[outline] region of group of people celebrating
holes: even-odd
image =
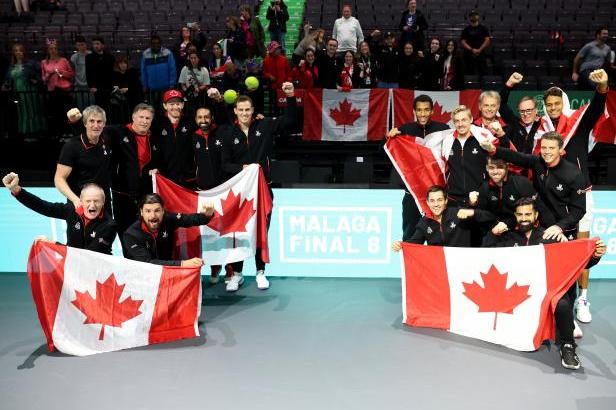
[[[266,179],[270,183],[269,165],[275,137],[288,135],[287,130],[297,123],[297,112],[293,84],[284,82],[281,87],[287,98],[287,107],[280,117],[272,118],[255,115],[253,101],[246,95],[238,97],[233,109],[235,119],[228,113],[222,95],[215,89],[209,90],[211,105],[197,109],[194,118],[183,116],[184,98],[179,90],[168,90],[163,97],[164,116],[156,119],[153,107],[140,103],[133,110],[131,123],[123,126],[106,126],[106,112],[98,106],[88,106],[82,113],[73,108],[66,114],[75,129],[75,136],[64,145],[58,160],[54,181],[57,188],[67,199],[66,203],[51,203],[37,197],[20,186],[19,176],[12,172],[3,177],[3,183],[17,200],[42,215],[67,220],[67,245],[108,254],[117,234],[120,240],[124,257],[153,264],[201,267],[205,262],[199,257],[182,260],[173,259],[174,235],[177,228],[208,224],[214,213],[214,205],[209,202],[196,214],[167,214],[163,199],[152,190],[152,175],[157,173],[184,187],[205,190],[218,186],[250,164],[260,164]],[[239,261],[225,266],[226,291],[237,291],[244,281],[242,274],[243,262]],[[259,289],[269,288],[261,253],[257,248],[255,259],[257,271],[256,282]],[[217,283],[222,266],[212,266],[210,282]]]
[[[588,163],[590,133],[604,110],[608,88],[608,76],[604,70],[596,70],[589,74],[589,80],[597,86],[591,102],[585,110],[570,114],[565,111],[566,96],[561,89],[553,87],[545,91],[543,99],[546,115],[539,117],[535,100],[530,96],[521,98],[518,104],[519,117],[507,105],[508,94],[524,77],[518,73],[513,73],[500,92],[484,91],[479,98],[480,118],[473,119],[470,109],[462,105],[453,110],[452,117],[455,129],[438,142],[446,167],[447,187],[433,185],[425,195],[429,212],[422,217],[410,192],[406,192],[403,201],[403,239],[392,244],[393,251],[400,251],[403,242],[456,247],[493,247],[538,245],[589,237],[592,220],[592,202]],[[562,366],[571,369],[580,368],[580,360],[576,353],[575,339],[584,336],[576,321],[587,323],[592,320],[588,298],[588,271],[606,251],[605,243],[598,239],[593,257],[581,274],[578,283],[580,294],[578,298],[575,283],[556,305],[555,322]],[[430,134],[448,129],[447,125],[430,120],[434,102],[426,95],[418,95],[413,102],[416,121],[390,130],[387,137],[394,138],[401,134],[430,139]]]

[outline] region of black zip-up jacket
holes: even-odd
[[[442,219],[441,223],[427,216],[422,217],[418,224],[414,233],[408,242],[412,243],[421,244],[425,242],[429,245],[460,247],[471,247],[471,230],[473,223],[479,223],[484,222],[493,217],[483,210],[475,210],[475,214],[472,218],[461,220],[456,216],[460,208],[452,208],[445,209],[442,215]]]
[[[319,74],[319,81],[318,81],[322,88],[329,89],[336,89],[336,85],[342,69],[343,65],[342,61],[335,56],[331,58],[325,51],[317,52],[316,64]]]
[[[586,186],[582,173],[576,166],[569,162],[561,159],[557,165],[549,168],[541,157],[512,151],[501,147],[497,147],[494,156],[533,171],[533,185],[555,218],[556,224],[564,231],[569,231],[575,229],[577,224],[586,212],[585,190]]]
[[[477,139],[471,135],[465,142],[463,147],[458,138],[456,137],[453,143],[447,162],[447,171],[446,175],[447,181],[448,196],[459,202],[466,204],[468,203],[468,194],[472,191],[478,190],[485,178],[486,171],[487,153],[480,145]]]
[[[565,147],[565,153],[564,158],[572,163],[581,170],[584,178],[586,188],[591,186],[588,168],[588,157],[589,135],[598,120],[604,111],[608,92],[602,93],[596,91],[588,107],[582,117],[574,134]],[[554,124],[555,128],[558,125]]]
[[[183,116],[175,128],[174,128],[170,120],[165,116],[155,123],[152,129],[159,148],[159,171],[162,175],[176,183],[182,185],[187,185],[188,181],[194,176],[194,169],[190,166],[193,164],[192,157],[192,135],[195,131],[195,126],[194,122]]]
[[[174,266],[181,266],[181,260],[172,260],[175,232],[177,228],[204,225],[208,223],[211,218],[202,213],[194,214],[165,214],[159,228],[156,233],[151,233],[147,228],[141,219],[135,222],[128,228],[124,234],[124,247],[127,253],[125,257],[129,259],[161,265]]]
[[[528,237],[517,228],[515,230],[507,231],[500,235],[495,235],[490,232],[485,236],[481,247],[505,247],[528,246],[543,244],[548,244],[557,243],[560,241],[553,239],[543,239],[544,229],[538,226],[532,229],[530,237]],[[595,258],[593,254],[586,266],[586,270],[594,266],[599,262],[600,258]]]
[[[287,104],[282,116],[253,121],[249,128],[248,136],[240,129],[239,125],[234,123],[221,126],[216,135],[222,138],[222,168],[225,174],[223,178],[227,179],[237,174],[243,169],[243,165],[255,163],[260,164],[264,171],[266,180],[270,182],[270,160],[272,156],[274,147],[274,138],[278,135],[285,134],[298,122],[298,112],[295,97],[288,97]]]
[[[535,209],[539,211],[539,215],[542,225],[547,227],[555,224],[556,221],[548,208],[537,194],[530,181],[525,177],[517,175],[509,174],[501,187],[495,184],[490,180],[483,182],[479,190],[479,195],[477,207],[488,211],[495,216],[494,224],[498,222],[502,222],[506,224],[511,231],[516,226],[517,222],[514,214],[516,201],[522,198],[535,198]]]
[[[528,154],[532,154],[533,151],[535,135],[542,122],[538,120],[533,123],[529,131],[526,130],[526,126],[522,123],[519,117],[515,115],[513,111],[508,105],[508,101],[510,94],[511,88],[505,86],[500,90],[501,102],[499,112],[506,125],[504,128],[506,135],[514,145],[517,151]]]
[[[67,237],[67,246],[84,249],[106,254],[111,254],[111,248],[117,232],[115,221],[107,216],[102,211],[99,217],[92,220],[87,220],[84,215],[81,207],[75,209],[74,205],[70,202],[62,203],[53,203],[41,199],[22,188],[19,193],[15,196],[18,201],[32,210],[47,217],[65,220],[67,225],[66,233]]]
[[[220,184],[224,181],[222,167],[222,149],[223,139],[218,133],[217,128],[213,128],[207,133],[200,129],[195,132],[192,137],[192,147],[196,169],[196,183],[198,188],[204,190],[210,189]]]
[[[126,126],[118,127],[106,127],[109,133],[113,149],[114,161],[114,172],[112,186],[114,191],[123,195],[127,195],[132,199],[136,200],[141,196],[152,191],[151,177],[149,171],[158,167],[158,157],[159,149],[156,140],[151,134],[149,140],[151,159],[149,163],[145,165],[142,170],[139,169],[138,152],[136,137],[134,132]]]
[[[428,26],[426,18],[420,10],[415,10],[415,23],[417,30],[413,27],[410,31],[405,31],[404,28],[407,24],[407,19],[410,13],[408,9],[402,12],[399,24],[399,29],[401,33],[400,38],[400,45],[402,46],[408,42],[412,43],[415,51],[423,51],[425,48],[425,40],[424,33]]]
[[[366,40],[370,43],[370,48],[377,59],[378,70],[377,77],[378,81],[392,83],[398,83],[400,78],[399,67],[399,59],[400,54],[397,48],[393,47],[390,48],[372,41],[371,36]]]

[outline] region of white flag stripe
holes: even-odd
[[[64,281],[53,331],[54,345],[62,352],[75,355],[86,355],[146,345],[148,344],[150,326],[155,306],[163,266],[148,264],[88,251],[68,247],[64,269]],[[130,297],[134,300],[142,300],[139,310],[140,314],[123,322],[120,327],[105,325],[103,340],[99,340],[102,324],[83,324],[87,316],[72,303],[76,298],[76,292],[87,292],[95,300],[102,296],[97,293],[96,282],[103,283],[113,274],[118,285],[125,285],[118,304]]]
[[[511,250],[506,248],[493,248],[489,254],[483,249],[459,248],[445,248],[445,255],[450,287],[450,298],[451,308],[450,331],[457,334],[476,338],[523,351],[531,351],[535,349],[533,340],[539,325],[539,316],[541,305],[546,294],[545,254],[543,246],[529,246],[517,249],[516,259],[511,261]],[[499,313],[496,317],[496,330],[494,330],[495,312],[479,312],[479,307],[465,295],[464,283],[471,284],[475,282],[481,286],[485,286],[481,273],[487,274],[493,264],[501,274],[507,274],[507,290],[515,283],[519,286],[529,285],[528,292],[530,297],[519,304],[514,310],[514,314]]]
[[[324,113],[322,117],[322,141],[366,141],[368,132],[368,117],[370,94],[370,89],[355,89],[349,93],[342,92],[332,89],[323,89],[322,112]],[[337,125],[335,120],[330,116],[331,110],[341,111],[341,106],[345,101],[351,104],[351,110],[360,110],[360,116],[356,119],[352,125]]]

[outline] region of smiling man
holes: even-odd
[[[27,207],[40,214],[53,218],[65,220],[67,225],[67,246],[84,249],[107,254],[111,254],[111,247],[116,235],[116,226],[114,221],[104,213],[105,193],[101,187],[92,183],[84,185],[80,193],[78,206],[71,202],[63,203],[54,203],[43,200],[22,188],[19,184],[19,176],[14,173],[9,173],[3,177],[2,181],[5,186],[17,200]]]
[[[175,244],[175,232],[177,228],[204,225],[210,221],[214,212],[214,207],[211,202],[205,203],[201,213],[191,214],[169,214],[165,211],[163,199],[157,194],[147,194],[141,200],[139,207],[140,219],[130,226],[124,234],[124,243],[126,251],[125,257],[129,259],[161,265],[171,266],[198,267],[203,266],[203,260],[197,257],[184,260],[174,260],[172,257]]]

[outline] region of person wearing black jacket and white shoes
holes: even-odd
[[[496,147],[489,141],[482,142],[482,148],[487,150],[489,154],[519,166],[532,170],[533,174],[533,184],[542,199],[552,213],[556,221],[553,225],[547,228],[544,234],[544,239],[554,239],[563,232],[569,239],[575,239],[577,232],[577,224],[585,213],[585,185],[584,176],[576,166],[562,158],[563,152],[563,141],[561,136],[556,132],[551,131],[541,135],[541,156],[537,156],[521,153],[500,147]]]
[[[67,246],[84,249],[106,254],[111,254],[111,247],[116,235],[116,224],[104,211],[105,195],[104,190],[99,186],[92,183],[84,185],[79,197],[80,205],[76,208],[72,202],[58,203],[52,203],[41,199],[19,186],[19,176],[14,173],[10,173],[3,177],[2,181],[5,186],[17,200],[27,207],[40,214],[53,218],[65,220],[67,224]]]
[[[413,109],[415,117],[415,121],[401,125],[399,128],[394,127],[387,134],[387,138],[394,138],[398,135],[406,135],[423,138],[432,133],[449,129],[447,124],[432,120],[433,108],[434,104],[430,96],[422,94],[416,97],[413,101]],[[398,173],[394,170],[398,185],[405,188],[402,204],[402,217],[403,241],[410,239],[413,234],[418,223],[422,216],[411,193],[407,191]]]
[[[266,180],[270,184],[270,160],[273,154],[275,137],[279,135],[286,135],[299,121],[293,84],[289,82],[282,83],[282,88],[287,98],[287,106],[282,116],[273,118],[253,119],[254,105],[250,97],[242,95],[236,101],[234,110],[237,120],[233,123],[222,126],[217,133],[223,137],[222,162],[222,167],[226,174],[226,178],[232,177],[250,164],[257,163],[262,167]],[[269,288],[269,282],[265,275],[265,263],[261,257],[261,249],[257,248],[255,258],[257,272],[256,277],[257,288],[264,290]],[[238,262],[234,265],[234,275],[228,283],[226,289],[231,292],[238,290],[244,280],[242,274],[243,262]],[[270,214],[267,219],[269,227]],[[270,187],[270,193],[273,199],[272,191]]]
[[[516,228],[498,235],[491,232],[484,238],[483,247],[495,247],[528,246],[567,241],[566,237],[561,233],[552,238],[546,238],[545,231],[539,224],[539,216],[532,198],[520,198],[515,205]],[[573,306],[576,296],[576,288],[575,283],[561,298],[556,305],[554,313],[557,338],[555,342],[560,346],[561,363],[563,367],[574,370],[579,369],[581,364],[575,350],[576,346],[574,335],[576,330],[580,332],[578,337],[581,337],[581,332],[574,321],[573,314]],[[601,239],[596,242],[595,252],[586,267],[587,269],[595,265],[606,251],[606,245]]]
[[[169,266],[198,267],[203,266],[203,260],[197,257],[185,260],[172,260],[176,228],[204,225],[210,221],[214,212],[214,205],[210,201],[204,204],[201,213],[191,214],[169,214],[165,211],[163,199],[157,194],[146,194],[140,202],[140,219],[130,226],[124,234],[124,240],[127,251],[126,258],[143,262]]]

